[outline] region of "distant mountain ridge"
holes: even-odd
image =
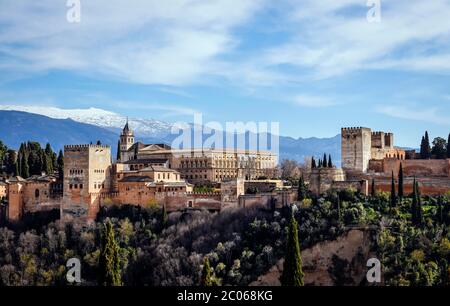
[[[9,110],[0,110],[0,122],[3,132],[0,139],[11,148],[18,148],[21,142],[32,140],[37,141],[44,145],[48,142],[57,150],[62,149],[65,144],[95,143],[99,139],[102,143],[111,145],[114,157],[120,132],[127,118],[112,112],[97,109],[77,110],[63,110],[55,108],[22,107],[30,111],[34,110],[49,114],[48,116],[23,111]],[[305,157],[312,156],[321,157],[324,153],[332,155],[333,160],[336,165],[340,165],[340,134],[330,138],[305,138],[279,137],[279,149],[280,159],[293,159],[303,163]],[[136,135],[136,140],[146,143],[155,143],[162,142],[170,145],[176,136],[170,133],[172,124],[152,119],[134,119],[130,118],[129,122]],[[0,109],[13,108],[10,106],[0,106]],[[205,139],[210,135],[204,135]]]

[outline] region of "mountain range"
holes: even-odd
[[[146,143],[165,143],[170,144],[177,135],[170,134],[174,124],[154,119],[129,118],[113,112],[95,108],[81,109],[63,109],[51,107],[0,105],[0,122],[3,132],[0,139],[11,148],[18,148],[21,142],[30,140],[37,141],[45,145],[48,141],[57,150],[62,149],[65,144],[95,143],[98,139],[104,144],[111,145],[114,156],[120,131],[123,127],[127,119],[136,136],[136,140]],[[324,153],[331,154],[336,165],[340,164],[340,134],[330,138],[295,138],[283,136],[279,136],[279,147],[280,159],[293,159],[303,163],[305,157],[312,156],[321,157]],[[210,135],[204,134],[205,139]],[[250,135],[246,135],[247,142]]]

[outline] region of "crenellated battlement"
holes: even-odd
[[[77,150],[93,148],[106,149],[110,148],[110,146],[109,145],[83,144],[80,144],[76,145],[65,145],[64,148],[65,151],[73,150]]]
[[[345,127],[341,128],[341,130],[342,134],[346,133],[350,133],[359,132],[364,130],[366,131],[370,131],[370,129],[365,127]]]

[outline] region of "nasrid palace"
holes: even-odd
[[[6,219],[12,222],[20,220],[26,213],[58,209],[62,222],[88,222],[94,219],[101,206],[127,204],[144,206],[155,205],[163,207],[168,211],[199,209],[215,211],[236,207],[245,207],[256,205],[272,208],[290,204],[297,200],[297,191],[278,179],[266,179],[276,177],[278,156],[270,152],[229,149],[193,149],[185,150],[173,149],[165,144],[145,144],[135,141],[134,133],[127,123],[121,132],[119,158],[113,164],[110,145],[65,145],[64,150],[64,167],[63,176],[56,174],[44,174],[23,179],[19,176],[1,179],[0,184],[0,198],[5,197],[7,204],[2,213]],[[450,191],[450,159],[418,159],[416,151],[405,151],[394,146],[394,137],[393,133],[375,132],[368,128],[353,127],[341,129],[342,168],[332,167],[308,168],[303,175],[313,194],[320,194],[331,188],[339,189],[352,188],[367,195],[371,184],[379,191],[390,191],[393,173],[396,181],[401,164],[404,172],[405,192],[411,192],[414,178],[421,184],[421,194],[442,194]],[[207,184],[212,187],[210,192],[194,192],[194,186]]]

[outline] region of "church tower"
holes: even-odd
[[[127,121],[125,126],[124,127],[120,136],[120,160],[123,162],[129,160],[128,156],[129,156],[128,152],[127,151],[133,146],[134,142],[134,136],[133,131],[129,128],[128,119],[127,117]]]

